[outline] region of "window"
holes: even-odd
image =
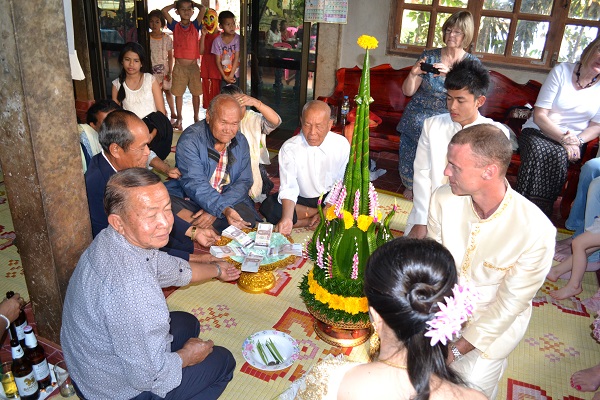
[[[468,10],[473,14],[475,26],[474,35],[469,51],[475,54],[484,62],[541,69],[551,68],[556,62],[577,61],[583,49],[599,34],[600,24],[600,2],[595,0],[421,0],[393,0],[387,48],[389,54],[419,54],[426,48],[443,47],[441,27],[446,19],[453,13],[462,10]]]

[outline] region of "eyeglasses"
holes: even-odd
[[[460,30],[453,30],[449,28],[445,30],[445,34],[449,35],[450,36],[454,35],[455,36],[461,36],[465,34]]]

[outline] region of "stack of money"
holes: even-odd
[[[218,246],[211,246],[210,250],[210,254],[218,258],[225,258],[235,256],[244,256],[248,253],[244,249],[240,247]]]
[[[284,244],[280,246],[269,249],[268,254],[270,256],[276,256],[289,255],[302,256],[302,243],[289,243],[288,244]]]
[[[259,223],[258,226],[255,238],[255,244],[254,246],[256,249],[268,251],[270,246],[271,237],[273,229],[273,225],[269,223]]]
[[[263,256],[253,254],[251,255],[246,256],[242,264],[241,269],[244,272],[254,272],[252,273],[258,272]]]
[[[232,225],[231,225],[222,231],[222,236],[232,239],[238,242],[242,247],[247,247],[253,244],[254,242],[248,235],[238,228]]]

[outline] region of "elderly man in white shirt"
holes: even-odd
[[[447,163],[447,149],[451,139],[457,132],[467,127],[484,123],[494,125],[500,129],[509,137],[508,129],[503,125],[481,115],[478,110],[484,104],[486,99],[485,95],[490,83],[489,72],[476,60],[464,59],[454,65],[445,80],[445,87],[447,91],[447,106],[449,113],[439,115],[426,119],[420,137],[414,162],[413,193],[413,208],[408,218],[405,233],[408,237],[417,238],[424,238],[427,234],[427,222],[430,199],[433,192],[448,181],[444,174],[444,169]]]
[[[337,181],[343,178],[345,168],[349,158],[350,146],[345,137],[330,131],[332,124],[330,117],[330,107],[324,102],[316,100],[307,103],[304,107],[302,113],[302,129],[300,134],[287,140],[281,148],[279,155],[280,191],[268,197],[262,204],[260,210],[269,222],[276,224],[276,230],[283,234],[290,234],[293,227],[315,227],[319,220],[317,205],[318,200],[321,195],[326,195]]]

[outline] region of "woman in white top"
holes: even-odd
[[[271,25],[269,30],[267,31],[266,38],[266,44],[272,46],[273,46],[274,43],[278,43],[282,41],[281,38],[281,32],[279,31],[278,24],[278,20],[275,19],[271,21]]]
[[[119,77],[113,81],[112,94],[112,99],[125,109],[134,112],[139,118],[143,118],[152,112],[159,111],[166,116],[166,111],[161,89],[159,84],[151,73],[149,73],[150,65],[146,57],[144,49],[140,44],[134,42],[130,42],[125,45],[120,54],[118,59],[122,67]]]
[[[160,112],[166,117],[166,111],[161,86],[150,72],[150,65],[143,48],[140,44],[133,42],[127,42],[121,52],[118,59],[123,68],[117,79],[113,80],[112,99],[126,110],[132,111],[141,119],[154,112]],[[148,164],[172,178],[178,179],[181,175],[178,169],[171,166],[151,152]],[[172,127],[169,135],[163,131],[164,139],[159,135],[157,141],[166,141],[170,147],[172,139]],[[150,129],[151,151],[153,148],[153,141],[159,132],[157,128]]]
[[[518,139],[521,161],[518,176],[517,191],[537,205],[550,217],[554,203],[558,197],[566,180],[568,163],[580,160],[583,145],[600,135],[600,86],[598,82],[600,75],[600,36],[586,47],[579,63],[561,63],[553,68],[544,82],[537,99],[532,117],[527,120]]]

